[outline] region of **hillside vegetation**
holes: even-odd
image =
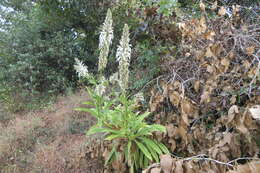
[[[260,34],[260,2],[256,0],[144,0],[38,0],[2,0],[0,4],[0,173],[11,173],[142,173],[260,173]]]

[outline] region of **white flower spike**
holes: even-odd
[[[129,36],[129,29],[127,24],[125,24],[119,46],[118,46],[116,54],[117,61],[119,61],[119,84],[124,94],[128,87],[129,73],[129,69],[131,53],[131,48]]]
[[[109,48],[112,42],[113,36],[113,26],[112,14],[109,8],[107,12],[106,18],[102,26],[99,38],[99,48],[100,52],[99,59],[98,69],[99,71],[103,71],[105,68],[107,64],[107,59],[109,52]]]

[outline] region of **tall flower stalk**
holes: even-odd
[[[117,60],[119,63],[119,84],[121,88],[123,93],[125,93],[127,88],[128,88],[129,74],[129,69],[131,53],[131,48],[129,36],[129,28],[127,24],[125,24],[119,46],[118,45],[116,56]]]
[[[89,76],[89,74],[87,66],[84,65],[79,59],[75,58],[75,62],[74,69],[75,69],[77,73],[79,78],[88,78]]]
[[[108,61],[107,59],[109,52],[109,48],[111,44],[113,37],[113,27],[112,25],[113,23],[111,10],[109,8],[107,12],[106,18],[102,26],[99,38],[99,50],[100,52],[99,57],[98,70],[99,72],[103,72],[106,67]]]

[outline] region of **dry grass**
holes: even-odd
[[[39,132],[39,129],[43,127],[44,126],[44,122],[38,117],[34,115],[29,115],[23,118],[19,117],[18,117],[13,120],[11,120],[7,126],[7,127],[2,126],[2,128],[0,134],[0,169],[4,170],[3,172],[7,173],[10,172],[18,172],[14,170],[21,170],[16,167],[25,167],[24,162],[25,164],[28,160],[23,156],[29,153],[36,141],[36,138]]]
[[[95,122],[95,119],[88,115],[74,111],[73,109],[80,106],[81,102],[89,100],[85,91],[81,91],[77,93],[66,97],[60,97],[56,103],[52,106],[43,110],[36,111],[28,113],[25,115],[15,114],[11,120],[8,123],[4,124],[0,122],[0,172],[9,173],[60,173],[67,173],[71,172],[75,173],[88,172],[101,172],[97,170],[102,168],[102,159],[95,161],[87,156],[89,143],[85,135],[85,130]]]
[[[95,172],[99,172],[98,169],[102,169],[102,164],[103,166],[102,160],[97,160],[86,157],[86,153],[88,153],[88,147],[89,143],[84,135],[68,135],[66,136],[61,136],[57,138],[54,142],[48,145],[43,145],[39,144],[35,153],[35,159],[33,164],[34,166],[32,170],[36,171],[43,173],[58,173],[71,172],[76,173]]]

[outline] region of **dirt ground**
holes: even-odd
[[[102,159],[94,159],[91,155],[91,145],[93,140],[86,137],[85,132],[89,127],[95,123],[95,119],[88,114],[74,111],[73,109],[80,106],[84,106],[80,103],[89,99],[87,93],[83,90],[71,95],[60,97],[55,104],[42,110],[31,112],[24,114],[18,114],[10,115],[11,119],[6,123],[0,123],[0,172],[3,173],[70,173],[98,173],[103,171],[103,163]]]

